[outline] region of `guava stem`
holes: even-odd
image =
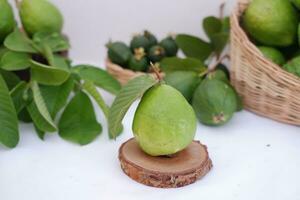
[[[156,66],[151,62],[150,61],[151,68],[155,74],[157,79],[161,82],[163,79],[162,75],[160,74],[158,66]]]
[[[214,71],[217,66],[221,63],[222,63],[224,59],[226,59],[230,60],[230,55],[228,54],[226,54],[221,57],[214,63],[210,66],[209,65],[209,70],[207,71],[211,72]]]
[[[224,17],[224,9],[226,2],[224,1],[220,4],[219,11],[219,15],[220,19],[223,19]]]

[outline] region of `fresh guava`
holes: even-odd
[[[6,1],[8,0],[0,0],[0,46],[3,41],[4,41],[5,37],[13,31],[15,26],[16,26],[16,22],[15,22],[12,8],[8,2]]]

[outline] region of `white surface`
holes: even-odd
[[[45,142],[40,141],[35,134],[31,125],[21,125],[21,140],[17,148],[10,150],[0,147],[0,200],[90,200],[101,199],[132,200],[177,199],[232,200],[284,200],[300,200],[299,182],[300,178],[300,135],[298,127],[281,124],[255,115],[245,111],[236,114],[230,123],[222,127],[217,128],[206,127],[199,124],[196,139],[207,145],[214,165],[212,171],[200,181],[187,187],[176,189],[156,189],[139,184],[131,180],[121,171],[117,157],[119,145],[132,136],[131,129],[131,123],[136,103],[127,115],[124,121],[125,128],[122,136],[115,141],[108,140],[105,121],[100,111],[98,116],[104,127],[104,131],[100,137],[90,145],[82,147],[66,142],[59,138],[57,134],[47,134]],[[200,23],[203,16],[216,13],[220,1],[215,0],[207,1],[154,0],[150,1],[132,0],[123,1],[111,0],[102,1],[92,0],[61,1],[55,0],[56,4],[64,11],[66,26],[65,32],[70,36],[73,46],[71,55],[77,62],[82,61],[89,63],[102,64],[105,57],[105,50],[103,46],[110,37],[115,40],[128,40],[131,33],[147,27],[161,37],[170,31],[177,32],[186,32],[198,35],[202,34]],[[108,103],[114,98],[106,93],[105,97]]]

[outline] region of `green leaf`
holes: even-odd
[[[24,98],[24,92],[26,91],[27,87],[27,83],[23,81],[22,81],[17,85],[10,91],[10,95],[13,101],[15,108],[16,112],[18,113],[26,107],[27,103]]]
[[[28,111],[27,107],[25,108],[18,113],[18,119],[23,122],[26,123],[31,123],[32,121],[32,119]]]
[[[200,73],[204,72],[207,68],[202,61],[199,60],[194,58],[184,58],[184,59],[176,57],[170,57],[162,60],[160,64],[161,69],[166,73],[168,73],[176,71],[193,71],[199,73]]]
[[[7,36],[4,42],[4,45],[9,49],[13,51],[29,53],[38,53],[38,52],[32,45],[32,41],[22,32],[17,28],[11,34]]]
[[[27,107],[29,113],[34,123],[40,130],[48,132],[53,132],[57,131],[56,126],[53,121],[48,110],[45,102],[42,96],[39,86],[38,86],[37,82],[33,81],[31,85],[31,87],[33,94],[33,101]]]
[[[222,21],[220,19],[213,16],[210,16],[206,17],[203,21],[203,28],[205,32],[209,39],[210,37],[210,40],[213,36],[214,35],[221,32],[222,30]]]
[[[0,76],[1,74],[3,78],[6,83],[7,87],[8,85],[9,90],[13,89],[21,80],[20,79],[15,73],[8,71],[7,71],[0,69]]]
[[[4,46],[0,46],[0,61],[2,57],[7,51],[10,51]]]
[[[212,48],[210,44],[194,36],[183,34],[178,34],[176,38],[176,42],[179,47],[187,57],[191,57],[199,59],[203,61],[205,61],[209,56],[212,52],[213,49]]]
[[[0,68],[5,69],[3,70],[11,71],[22,70],[28,68],[30,65],[30,60],[31,58],[29,54],[20,52],[8,51],[2,56],[0,63]]]
[[[34,43],[39,46],[42,45],[46,45],[50,47],[53,53],[54,52],[58,52],[67,50],[71,47],[70,46],[69,42],[66,37],[58,33],[51,33],[43,32],[39,32],[34,34],[33,39]]]
[[[46,133],[38,128],[34,123],[34,127],[36,132],[38,136],[41,140],[44,140],[44,137]]]
[[[39,83],[46,85],[60,85],[65,82],[68,78],[70,74],[68,71],[58,68],[50,66],[45,65],[34,61],[31,61],[31,78]]]
[[[93,66],[87,65],[78,65],[73,68],[78,75],[84,80],[93,82],[95,85],[113,94],[117,94],[121,88],[121,86],[119,82],[104,70]]]
[[[214,49],[218,54],[222,53],[222,52],[224,48],[227,44],[229,39],[229,33],[221,32],[223,33],[219,33],[212,36],[211,41]]]
[[[222,31],[225,32],[229,32],[230,30],[230,19],[227,15],[222,21]]]
[[[83,92],[79,91],[73,98],[67,106],[64,111],[59,122],[59,135],[64,139],[81,145],[85,145],[91,142],[101,133],[102,129],[101,125],[97,122],[96,117],[92,103],[88,96]]]
[[[59,86],[51,86],[41,85],[40,88],[43,98],[46,100],[46,104],[50,114],[53,117],[51,118],[55,118],[56,114],[66,105],[68,98],[74,86],[74,80],[71,78],[68,79],[68,80],[61,85]]]
[[[156,81],[152,76],[148,75],[141,75],[131,80],[126,84],[128,85],[123,86],[119,93],[115,99],[110,109],[108,120],[109,131],[110,137],[115,139],[118,135],[120,131],[120,127],[122,126],[122,121],[127,111],[133,102],[144,94],[144,92],[157,83],[157,79]]]
[[[53,57],[54,66],[61,69],[69,70],[70,68],[70,66],[67,59],[62,56],[54,54]]]
[[[7,147],[12,148],[13,148],[17,145],[19,141],[18,120],[16,111],[14,107],[13,102],[9,94],[9,91],[4,80],[0,74],[0,142]]]

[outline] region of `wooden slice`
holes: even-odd
[[[125,173],[134,180],[140,183],[150,186],[162,188],[175,188],[184,186],[193,183],[208,173],[212,166],[212,162],[208,154],[206,146],[201,144],[199,141],[193,141],[187,148],[171,157],[155,157],[148,155],[141,150],[136,140],[133,138],[122,144],[119,150],[119,159],[121,163],[121,167]]]

